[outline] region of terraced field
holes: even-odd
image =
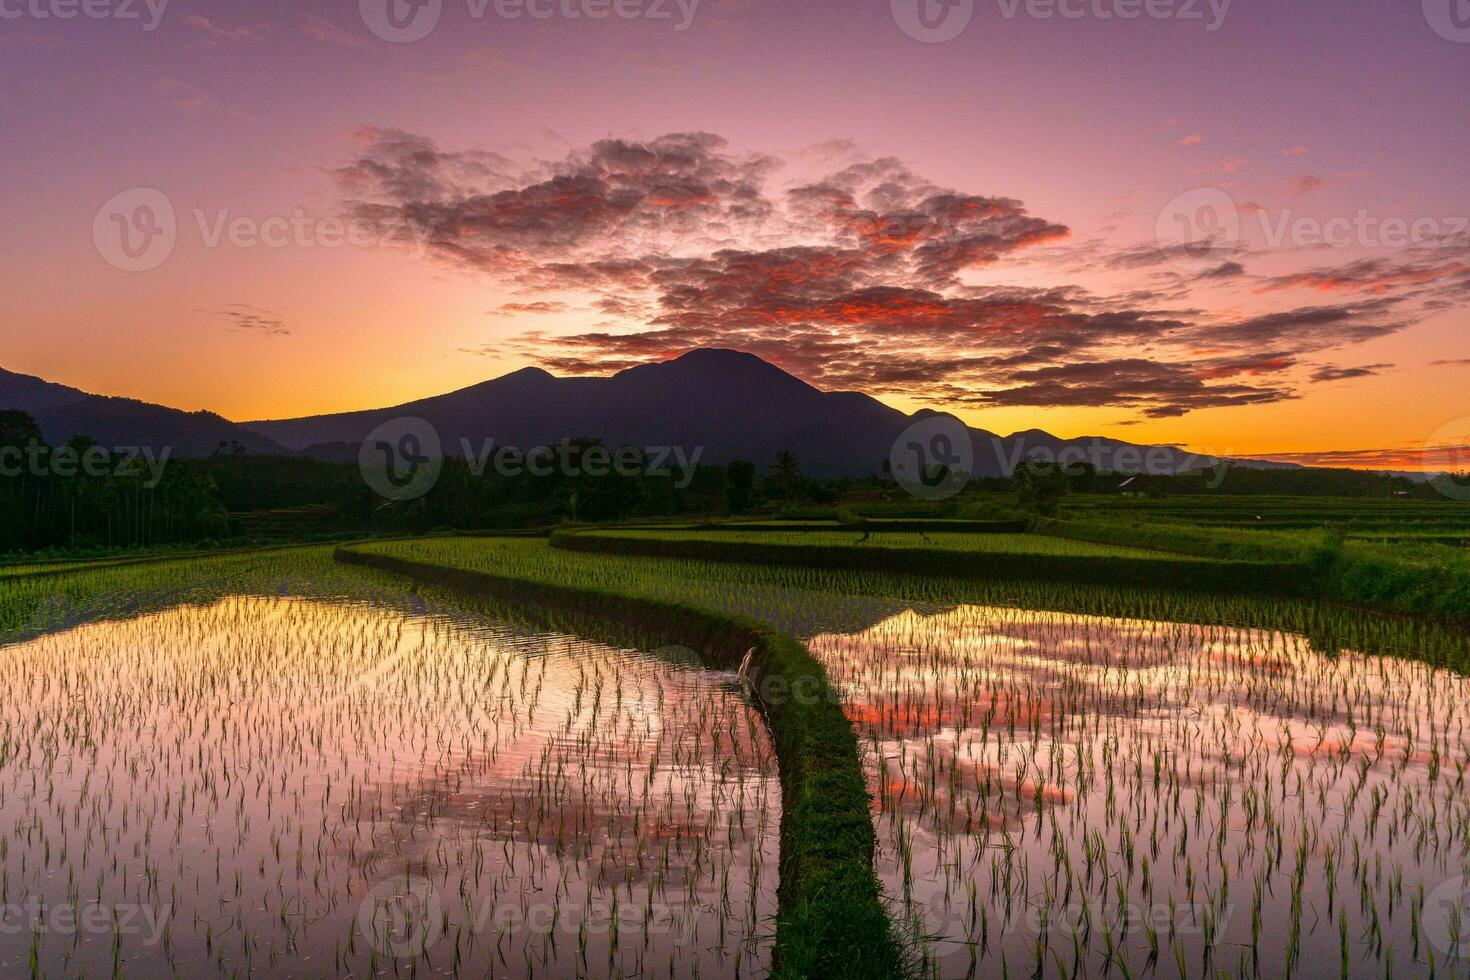
[[[1465,721],[1470,635],[1417,617],[1383,616],[1305,596],[1150,589],[1127,583],[1023,580],[576,550],[561,538],[430,537],[286,551],[0,577],[0,675],[17,695],[0,714],[0,820],[7,829],[3,885],[9,904],[150,911],[124,929],[63,933],[54,925],[0,936],[0,972],[233,975],[685,973],[794,976],[1165,975],[1459,976],[1470,970],[1470,920],[1455,889],[1470,879],[1470,730]],[[659,544],[668,540],[850,551],[1186,567],[1211,560],[1038,535],[884,532],[645,529],[569,534]]]
[[[1115,545],[1095,544],[1033,534],[971,534],[945,531],[927,532],[873,530],[789,531],[763,529],[729,531],[649,529],[598,530],[592,533],[599,537],[646,541],[699,541],[717,543],[741,543],[793,547],[843,547],[909,550],[932,549],[979,554],[996,553],[1102,558],[1178,558],[1167,553]]]

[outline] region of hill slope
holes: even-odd
[[[20,409],[35,418],[48,445],[59,446],[78,436],[90,436],[105,447],[150,446],[157,454],[167,447],[173,457],[199,457],[211,455],[221,443],[237,442],[250,454],[278,454],[286,451],[269,437],[210,412],[187,412],[132,399],[95,395],[79,389],[0,369],[0,409]]]

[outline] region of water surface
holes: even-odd
[[[775,913],[779,804],[775,759],[762,720],[729,677],[678,657],[661,657],[525,628],[420,599],[369,575],[373,602],[342,595],[341,580],[307,589],[294,569],[260,592],[221,594],[88,621],[0,648],[0,904],[0,976],[40,971],[68,975],[261,974],[275,976],[399,974],[534,975],[757,975],[767,968]]]

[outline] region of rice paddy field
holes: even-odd
[[[801,547],[855,547],[885,549],[935,549],[961,552],[1108,558],[1172,558],[1168,553],[1115,545],[1099,544],[1033,534],[973,534],[939,531],[934,532],[886,531],[880,529],[816,531],[786,531],[765,528],[756,530],[724,530],[718,531],[651,529],[601,530],[593,532],[597,537],[647,541],[677,540]]]
[[[342,569],[319,551],[101,572],[104,582],[71,581],[0,647],[0,898],[0,976],[23,976],[762,975],[769,966],[781,793],[765,722],[731,676],[704,669],[691,650],[625,650],[542,630],[373,573]],[[25,591],[9,587],[0,602],[27,608]]]
[[[1171,520],[1205,525],[1292,528],[1318,528],[1334,523],[1352,530],[1388,529],[1398,531],[1423,530],[1449,532],[1470,530],[1470,509],[1457,501],[1444,500],[1263,496],[1225,496],[1203,494],[1152,499],[1111,496],[1079,496],[1068,501],[1068,511],[1079,518],[1116,518],[1132,520]]]
[[[0,777],[0,903],[24,929],[0,931],[0,975],[760,976],[773,967],[782,792],[768,712],[736,674],[708,669],[698,649],[598,642],[461,591],[333,562],[329,549],[307,549],[0,579]],[[1037,582],[975,581],[558,550],[542,539],[442,537],[352,545],[357,554],[586,591],[616,617],[618,596],[687,604],[794,635],[825,669],[855,736],[885,913],[912,976],[1470,977],[1470,636],[1455,627],[1298,599]],[[98,929],[66,928],[62,909],[96,910]],[[1000,547],[1006,534],[954,536]]]
[[[928,615],[908,610],[860,631],[820,633],[807,641],[835,679],[863,742],[879,842],[878,875],[924,947],[926,973],[936,976],[1141,976],[1463,976],[1470,967],[1470,918],[1460,919],[1470,867],[1470,733],[1465,714],[1470,681],[1423,663],[1348,653],[1326,656],[1300,637],[1276,632],[963,605]]]

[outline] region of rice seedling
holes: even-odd
[[[687,656],[653,656],[475,614],[439,592],[408,592],[390,577],[335,566],[320,550],[99,572],[50,580],[57,600],[36,614],[22,580],[0,593],[10,623],[30,612],[0,651],[0,676],[9,695],[0,707],[0,901],[8,917],[0,937],[0,975],[459,975],[761,974],[769,964],[780,794],[769,736],[733,676],[705,670]]]
[[[864,744],[880,848],[877,871],[902,915],[917,923],[926,943],[927,973],[963,977],[1025,963],[1031,974],[1143,976],[1171,958],[1182,976],[1316,976],[1329,967],[1355,977],[1426,971],[1432,954],[1444,975],[1465,975],[1470,959],[1424,896],[1452,890],[1470,874],[1470,798],[1464,781],[1470,742],[1464,711],[1470,680],[1423,663],[1347,652],[1327,657],[1303,637],[1273,631],[963,605],[928,614],[907,610],[863,630],[815,634],[808,644],[829,669]],[[1424,942],[1418,925],[1432,912],[1437,932]]]
[[[850,530],[783,531],[779,529],[738,530],[627,529],[589,531],[599,537],[646,541],[670,540],[743,543],[803,547],[851,547],[904,549],[921,548],[983,553],[992,552],[1042,555],[1096,557],[1168,558],[1172,556],[1155,551],[1030,534],[975,534],[946,531],[883,531],[881,523]]]

